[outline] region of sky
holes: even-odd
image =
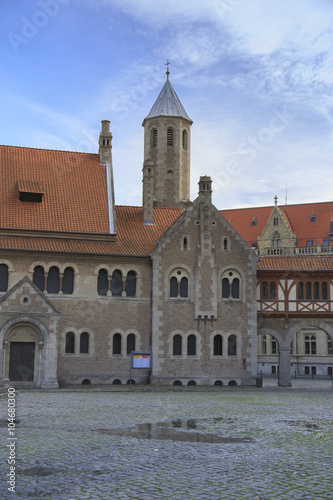
[[[193,123],[191,133],[191,200],[197,198],[199,175],[210,175],[213,181],[213,204],[220,209],[273,205],[276,194],[280,204],[307,203],[332,200],[333,144],[333,0],[17,0],[1,0],[0,5],[0,144],[97,153],[101,120],[110,119],[113,138],[113,162],[116,205],[142,205],[143,121],[154,103],[166,79],[166,61],[170,61],[170,81]]]

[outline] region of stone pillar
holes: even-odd
[[[280,347],[279,352],[279,380],[278,385],[284,387],[292,387],[291,378],[291,347]]]

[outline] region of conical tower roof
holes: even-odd
[[[147,119],[162,116],[182,117],[192,123],[192,121],[187,114],[174,89],[169,80],[169,72],[167,72],[167,79],[158,97],[144,121]]]

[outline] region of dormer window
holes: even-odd
[[[306,246],[308,247],[312,247],[313,245],[313,240],[307,240]]]
[[[252,221],[251,226],[257,226],[257,220],[255,216]]]
[[[316,217],[314,212],[313,212],[311,217],[310,222],[316,222]]]
[[[44,195],[44,191],[39,181],[24,180],[20,180],[17,182],[18,192],[18,197],[19,201],[24,202],[28,202],[41,203]]]

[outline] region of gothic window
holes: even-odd
[[[97,285],[98,295],[105,296],[107,295],[108,287],[108,274],[106,270],[104,269],[100,269],[98,275]]]
[[[5,264],[0,264],[0,292],[6,292],[8,288],[8,266]]]
[[[112,350],[113,355],[120,355],[121,353],[121,336],[118,332],[113,335],[113,339]]]
[[[237,352],[237,340],[235,335],[230,335],[228,338],[228,356],[236,356]]]
[[[173,355],[176,356],[181,356],[182,354],[182,339],[181,335],[177,334],[173,336]]]
[[[240,276],[238,272],[233,270],[228,270],[223,273],[222,278],[222,298],[225,299],[229,298],[230,299],[240,299]]]
[[[169,146],[173,146],[174,144],[174,133],[172,128],[169,128],[167,131],[167,145]]]
[[[82,332],[80,336],[80,353],[83,354],[88,354],[89,352],[89,334],[86,332]]]
[[[187,355],[190,356],[196,356],[196,336],[193,334],[192,334],[188,336],[187,341]]]
[[[221,335],[219,334],[218,334],[214,336],[214,356],[222,356],[222,350],[223,340]]]
[[[123,287],[123,283],[122,274],[120,270],[115,270],[113,273],[111,281],[111,290],[112,296],[120,296],[122,295]]]
[[[185,130],[183,130],[182,135],[182,146],[184,150],[187,150],[188,148],[188,144],[187,131]]]
[[[125,285],[125,290],[127,298],[128,297],[135,297],[136,293],[136,272],[132,271],[129,271],[127,274]]]
[[[152,136],[151,144],[153,148],[157,146],[158,135],[157,130],[155,127],[152,131],[152,135],[151,138]]]
[[[47,292],[49,293],[58,294],[60,290],[60,281],[59,270],[57,267],[53,266],[49,269],[47,280]]]
[[[135,351],[136,343],[136,341],[135,334],[132,333],[127,336],[127,340],[126,351],[127,355],[131,354],[132,351]]]
[[[68,332],[67,334],[66,332],[65,347],[65,353],[72,354],[76,353],[75,352],[75,336],[73,332]]]
[[[74,286],[74,271],[71,267],[67,267],[64,271],[62,282],[62,292],[65,294],[73,294]]]
[[[44,270],[42,266],[37,266],[34,268],[33,277],[33,283],[38,287],[41,292],[44,292],[45,283],[45,279]]]
[[[273,242],[272,240],[273,246],[273,248],[280,248],[281,246],[281,242],[279,233],[276,231],[273,236]]]

